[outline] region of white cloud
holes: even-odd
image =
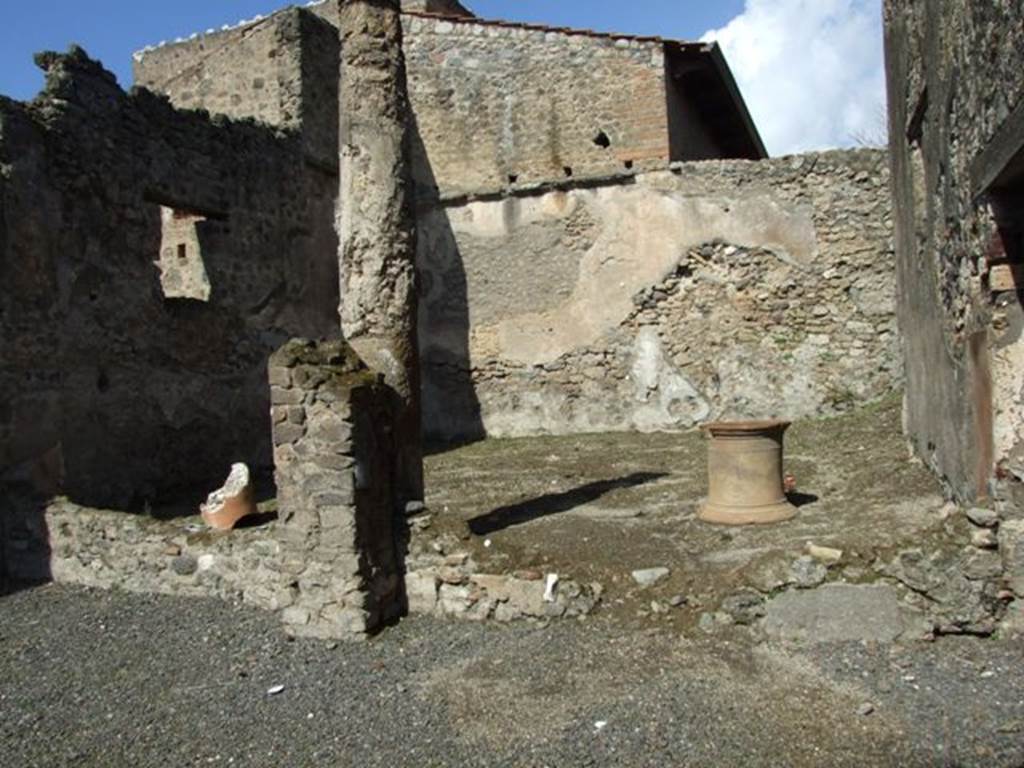
[[[884,77],[881,8],[879,0],[747,0],[744,11],[721,29],[709,31],[703,38],[720,43],[769,152],[774,155],[856,144],[855,137],[884,135],[885,82]]]

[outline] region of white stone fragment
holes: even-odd
[[[670,569],[663,567],[638,570],[632,572],[632,577],[636,583],[643,587],[648,587],[653,586],[667,578],[670,574]]]
[[[223,487],[208,495],[205,507],[222,507],[229,497],[238,496],[250,482],[250,474],[247,465],[243,463],[234,463],[231,468],[229,475]]]
[[[816,545],[811,542],[807,542],[805,549],[806,553],[818,561],[826,563],[838,563],[842,558],[843,554],[842,550],[826,547]]]
[[[555,593],[559,580],[559,576],[556,574],[548,574],[546,578],[546,588],[543,597],[544,601],[550,603],[555,602]]]

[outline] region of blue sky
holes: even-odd
[[[31,98],[41,86],[42,78],[32,62],[32,55],[39,50],[65,50],[70,42],[77,42],[116,73],[123,86],[131,85],[131,53],[143,47],[208,29],[270,13],[288,4],[282,0],[175,0],[171,2],[149,2],[137,0],[36,0],[32,2],[5,2],[0,27],[0,93],[22,100]],[[645,0],[626,5],[616,0],[560,1],[548,0],[467,0],[467,4],[482,17],[532,21],[550,24],[693,39],[733,18],[742,8],[743,0],[714,0],[710,2],[680,2],[676,0]]]
[[[723,47],[768,149],[773,154],[851,144],[853,136],[880,131],[883,95],[880,7],[878,0],[635,0],[625,3],[620,0],[464,0],[479,16],[685,39],[716,38]],[[32,2],[7,1],[0,17],[0,94],[24,100],[36,95],[43,78],[32,62],[33,52],[50,49],[65,50],[70,42],[78,43],[115,73],[123,86],[131,86],[131,53],[146,46],[272,12],[286,4],[279,0],[175,0],[166,3],[141,0],[36,0]]]

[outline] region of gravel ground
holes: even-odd
[[[833,645],[799,651],[751,644],[743,635],[684,639],[673,633],[631,632],[601,619],[536,626],[495,627],[410,619],[365,644],[349,645],[287,640],[271,615],[220,602],[97,592],[52,585],[0,598],[0,764],[12,768],[35,766],[484,766],[972,766],[1024,766],[1024,645],[964,639],[904,647]]]

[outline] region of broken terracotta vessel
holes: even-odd
[[[784,432],[791,425],[786,420],[719,422],[707,424],[702,427],[710,438],[708,456],[709,496],[697,515],[707,522],[730,525],[765,524],[791,519],[796,513],[796,509],[788,500],[784,491],[782,465]]]
[[[241,519],[256,512],[257,508],[248,467],[244,464],[239,463],[233,465],[225,485],[209,495],[207,501],[200,509],[203,520],[212,528],[225,531],[233,529]]]

